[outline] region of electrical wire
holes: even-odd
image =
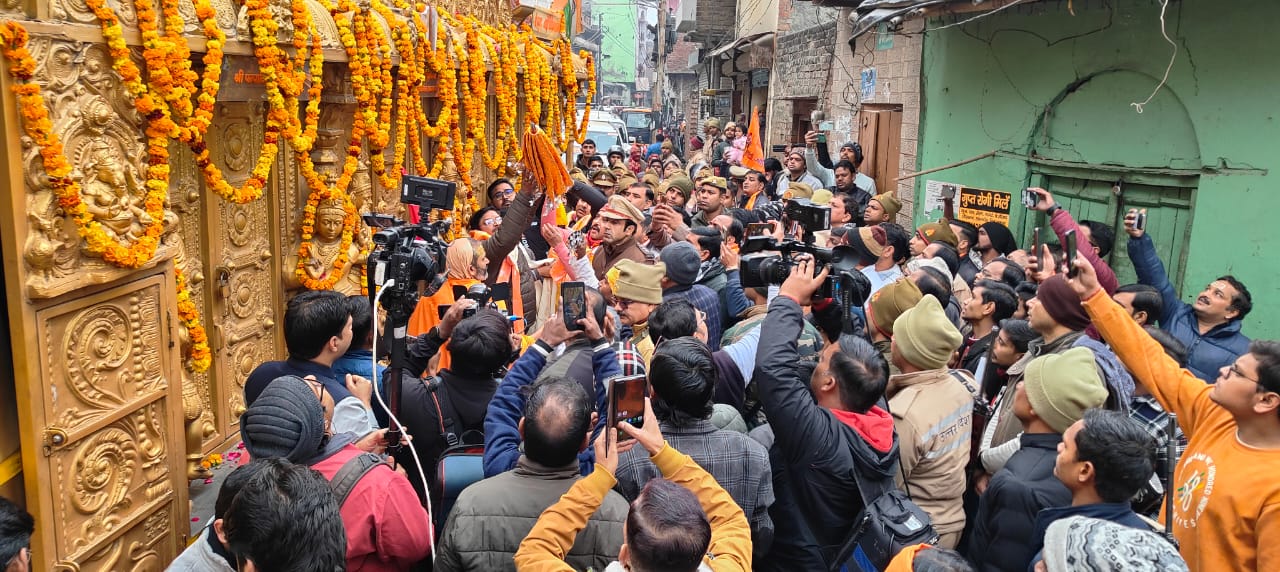
[[[1168,36],[1165,18],[1169,0],[1158,0],[1161,2],[1160,21],[1161,34],[1168,43],[1173,46],[1173,51],[1163,77],[1159,83],[1147,99],[1141,103],[1135,102],[1129,103],[1138,114],[1142,114],[1145,106],[1151,102],[1167,82],[1178,53],[1178,45]]]
[[[434,521],[432,515],[433,511],[430,492],[423,468],[423,464],[417,452],[412,439],[406,441],[417,466],[417,470],[424,488],[424,497],[426,501],[428,532],[428,540],[431,547],[431,557],[434,565],[436,558]],[[373,393],[379,404],[387,413],[389,418],[395,425],[403,430],[404,426],[390,409],[384,400],[376,380],[373,384]],[[381,297],[387,288],[395,285],[394,279],[389,279],[378,289],[373,302],[375,314]],[[370,359],[373,367],[372,371],[377,372],[377,341],[380,336],[374,335],[373,340],[372,355]]]

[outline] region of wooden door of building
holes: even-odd
[[[1117,188],[1116,180],[1108,180],[1110,173],[1097,173],[1092,177],[1081,172],[1074,176],[1046,175],[1036,178],[1048,190],[1054,194],[1055,200],[1070,212],[1076,221],[1092,220],[1105,223],[1113,229],[1116,235],[1114,245],[1110,253],[1104,258],[1116,273],[1119,284],[1136,283],[1137,277],[1127,253],[1128,236],[1123,227],[1124,216],[1129,209],[1148,209],[1148,232],[1173,284],[1181,284],[1185,269],[1185,260],[1192,214],[1191,210],[1193,187],[1170,184],[1146,184],[1138,182],[1121,182]],[[1041,240],[1053,243],[1057,242],[1044,216],[1038,213],[1023,230],[1021,244],[1027,244],[1035,225],[1042,228]]]

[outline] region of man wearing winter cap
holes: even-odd
[[[663,303],[678,299],[685,299],[698,310],[703,313],[707,325],[708,345],[714,351],[719,349],[722,332],[721,309],[720,298],[716,292],[705,286],[696,283],[701,265],[701,258],[696,248],[690,243],[681,241],[672,243],[663,248],[660,254],[661,261],[665,266],[665,276],[661,279]]]
[[[631,327],[633,332],[631,343],[640,354],[647,365],[653,354],[654,342],[648,334],[647,323],[650,315],[663,300],[661,282],[666,271],[665,265],[660,262],[653,265],[642,264],[631,260],[622,260],[617,265],[618,276],[613,287],[614,307],[618,313],[621,323]]]
[[[926,247],[933,242],[941,242],[956,247],[959,240],[944,219],[943,221],[926,223],[919,226],[910,241],[910,250],[913,257],[922,256]]]
[[[598,280],[602,280],[609,269],[622,259],[628,259],[642,263],[648,263],[648,258],[637,242],[637,235],[640,231],[644,216],[639,209],[620,195],[613,195],[597,215],[601,218],[603,233],[603,245],[595,256],[592,265]]]
[[[1092,352],[1095,365],[1108,392],[1105,407],[1126,412],[1134,391],[1134,380],[1115,355],[1107,346],[1082,334],[1090,320],[1063,275],[1054,275],[1040,284],[1036,297],[1027,302],[1029,325],[1041,336],[1031,342],[1027,354],[1008,369],[1009,382],[999,398],[988,448],[979,454],[987,473],[995,474],[1018,447],[1017,435],[1024,430],[1022,425],[1012,413],[1013,403],[1011,388],[1026,375],[1030,364],[1037,357],[1063,353],[1073,348],[1086,348]]]
[[[1020,438],[1020,449],[991,480],[981,498],[969,544],[969,556],[982,570],[1024,572],[1036,553],[1032,542],[1037,513],[1043,509],[1069,506],[1072,498],[1071,491],[1056,477],[1054,468],[1064,431],[1083,417],[1085,410],[1103,405],[1107,394],[1088,350],[1073,348],[1061,354],[1047,355],[1032,361],[1028,366],[1024,381],[1015,387],[1013,411],[1025,429]]]
[[[969,459],[971,431],[971,416],[977,385],[967,372],[947,370],[947,362],[963,340],[961,334],[947,317],[937,300],[930,296],[920,299],[916,306],[903,312],[894,323],[891,350],[892,361],[902,373],[890,377],[885,391],[900,446],[901,473],[899,483],[909,491],[915,503],[930,515],[934,528],[941,536],[938,546],[955,549],[965,522],[962,499],[966,483],[965,467]]]
[[[255,458],[284,458],[300,464],[307,464],[331,481],[347,463],[354,463],[376,445],[385,450],[385,443],[379,444],[373,439],[364,440],[357,446],[354,435],[346,433],[329,437],[325,435],[325,410],[322,405],[323,385],[292,376],[275,378],[241,416],[241,436],[250,455]],[[428,540],[429,516],[419,503],[417,494],[406,477],[383,462],[362,473],[339,508],[347,533],[347,569],[398,570],[411,568],[429,555],[431,546]],[[375,433],[378,438],[385,437],[385,433]]]
[[[896,320],[907,310],[916,306],[923,296],[916,284],[907,279],[900,279],[883,287],[870,297],[865,307],[865,313],[867,320],[867,332],[874,346],[884,357],[890,368],[890,373],[895,375],[901,372],[891,359],[891,340]]]

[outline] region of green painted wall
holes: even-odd
[[[627,3],[599,3],[594,5],[594,13],[601,18],[604,30],[601,46],[604,62],[601,67],[601,76],[604,81],[623,83],[634,83],[636,75],[636,57],[637,11],[635,6]]]
[[[926,178],[1015,192],[1033,180],[1032,166],[1021,157],[1033,152],[1065,161],[1180,169],[1229,166],[1234,174],[1209,173],[1177,179],[1198,186],[1191,196],[1191,224],[1165,225],[1173,233],[1189,231],[1181,292],[1188,301],[1209,281],[1223,273],[1234,273],[1251,289],[1255,305],[1243,328],[1250,337],[1280,339],[1280,255],[1263,245],[1276,242],[1280,205],[1275,173],[1280,172],[1280,127],[1276,119],[1280,97],[1280,37],[1273,25],[1280,20],[1280,1],[1244,0],[1227,3],[1199,0],[1171,1],[1166,15],[1167,31],[1179,46],[1168,83],[1140,115],[1128,103],[1145,101],[1164,74],[1172,49],[1160,33],[1160,6],[1155,0],[1075,1],[1072,16],[1063,2],[1040,2],[1013,8],[965,25],[926,33],[923,47],[921,128],[917,167],[922,170],[959,161],[994,150],[1016,155],[986,159],[918,179],[916,204],[923,205]],[[1010,227],[1025,237],[1033,224],[1020,204],[1014,204]],[[1121,258],[1128,237],[1121,232],[1116,247]],[[915,212],[917,223],[941,213]]]

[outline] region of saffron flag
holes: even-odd
[[[763,162],[764,156],[760,133],[758,112],[757,108],[753,106],[747,137],[747,142],[742,154],[741,161],[742,166],[759,172],[764,172],[764,167]]]

